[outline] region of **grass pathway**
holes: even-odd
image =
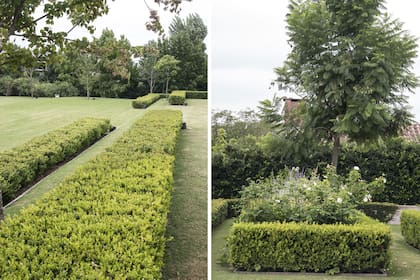
[[[406,244],[401,234],[399,225],[391,225],[393,241],[391,246],[392,258],[392,262],[391,269],[388,273],[388,277],[378,276],[380,277],[346,275],[332,276],[328,276],[324,274],[315,275],[311,274],[284,274],[254,273],[244,274],[231,272],[228,267],[220,265],[219,260],[223,252],[225,242],[225,238],[228,234],[233,223],[234,219],[229,219],[212,231],[212,279],[217,280],[271,280],[275,279],[290,280],[332,280],[336,279],[343,280],[383,279],[392,280],[416,280],[420,279],[420,251]]]
[[[182,130],[177,147],[174,178],[175,182],[168,222],[167,235],[173,237],[173,240],[168,242],[165,254],[165,265],[163,273],[163,279],[207,279],[207,142],[207,100],[187,100],[189,106],[172,106],[171,108],[181,109],[183,112],[184,120],[187,124],[187,130]],[[155,108],[161,109],[159,105],[164,103],[160,101]]]

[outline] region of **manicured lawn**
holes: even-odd
[[[68,163],[64,165],[38,183],[35,187],[23,197],[10,206],[5,209],[5,215],[11,215],[16,214],[21,208],[34,202],[42,195],[54,187],[68,175],[73,173],[79,165],[91,159],[100,153],[127,130],[135,120],[143,114],[145,110],[136,110],[131,108],[131,100],[123,99],[106,99],[98,98],[95,100],[89,100],[82,98],[75,97],[54,99],[50,98],[43,98],[35,99],[23,97],[0,97],[0,116],[3,120],[0,124],[0,147],[7,149],[25,142],[37,135],[43,134],[50,130],[60,127],[72,122],[76,119],[86,116],[95,116],[99,117],[110,118],[112,124],[118,128],[99,141]]]
[[[188,100],[188,106],[171,106],[171,108],[181,109],[187,126],[187,130],[182,130],[177,147],[174,176],[175,181],[167,231],[167,236],[174,238],[167,243],[165,255],[165,265],[163,273],[163,279],[207,279],[207,142],[207,100]],[[160,100],[157,104],[152,105],[151,109],[158,109],[165,105],[166,100]]]
[[[131,100],[125,99],[97,98],[94,100],[81,97],[53,98],[41,98],[35,99],[28,97],[8,97],[0,96],[0,150],[6,150],[30,140],[35,136],[44,134],[48,131],[65,125],[71,123],[75,120],[87,116],[109,118],[114,126],[119,127],[136,118],[142,114],[142,110],[136,110],[131,107]]]
[[[223,280],[235,280],[239,279],[248,280],[264,280],[279,279],[290,280],[294,279],[298,280],[300,279],[304,280],[309,279],[317,280],[326,279],[342,279],[347,280],[370,279],[415,280],[420,279],[420,251],[406,244],[401,234],[399,225],[391,225],[393,240],[391,247],[392,257],[392,265],[387,277],[357,276],[350,275],[332,276],[328,276],[324,274],[315,275],[311,274],[285,274],[251,273],[235,273],[229,270],[229,267],[221,265],[219,260],[223,252],[226,237],[234,220],[229,219],[212,231],[212,279]]]

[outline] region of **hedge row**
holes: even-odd
[[[109,131],[110,127],[109,120],[91,118],[84,118],[62,128],[49,132],[44,135],[36,137],[24,144],[7,151],[0,152],[0,186],[3,192],[3,199],[6,204],[18,195],[19,190],[32,183],[35,179],[43,174],[57,164],[71,157],[81,150],[92,144]]]
[[[139,108],[141,109],[149,107],[151,105],[161,98],[161,94],[157,93],[150,93],[146,95],[139,97],[136,99],[132,101],[132,107],[135,108]]]
[[[223,223],[223,222],[226,218],[230,218],[239,216],[240,212],[240,199],[215,199],[213,200],[212,201],[212,227],[215,227]]]
[[[420,249],[420,211],[416,210],[403,210],[401,213],[401,231],[407,243],[411,245],[416,248]]]
[[[115,143],[97,158],[82,166],[69,178],[33,206],[23,210],[19,215],[6,219],[2,224],[0,230],[0,275],[5,279],[161,279],[165,244],[165,234],[173,181],[173,170],[175,145],[182,121],[182,114],[178,111],[152,111],[147,113],[139,120]]]
[[[233,224],[228,240],[229,244],[229,260],[235,269],[252,271],[319,272],[335,273],[342,272],[363,272],[374,273],[381,272],[388,267],[390,259],[389,250],[391,235],[389,227],[378,222],[372,221],[368,224],[344,225],[323,225],[288,223],[263,223],[259,224],[247,223]]]
[[[398,208],[398,205],[392,203],[388,203],[384,202],[385,203],[377,202],[369,202],[361,205],[359,205],[358,209],[370,217],[378,220],[382,222],[386,223],[392,219]]]
[[[172,92],[169,96],[168,100],[169,104],[174,105],[183,105],[185,104],[186,96],[186,91],[172,91]]]
[[[208,97],[208,92],[206,91],[186,91],[186,98],[193,99],[207,99]]]

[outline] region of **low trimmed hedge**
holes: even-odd
[[[213,199],[212,202],[212,227],[215,227],[223,223],[223,222],[226,218],[230,218],[239,216],[240,212],[240,199]]]
[[[149,93],[149,94],[139,97],[136,99],[132,101],[132,107],[135,108],[143,109],[148,107],[157,101],[162,97],[162,94],[158,93]]]
[[[185,104],[186,96],[186,91],[173,91],[169,96],[168,100],[169,104],[174,105],[183,105]]]
[[[34,180],[59,163],[68,159],[77,153],[95,142],[111,129],[110,120],[90,118],[83,118],[69,125],[59,129],[51,131],[44,135],[36,137],[24,144],[7,151],[0,152],[0,186],[3,192],[3,199],[5,204],[15,198],[19,191],[34,181]]]
[[[416,210],[403,210],[401,213],[401,231],[407,243],[416,248],[420,249],[420,211]]]
[[[193,99],[207,99],[208,97],[208,92],[206,91],[186,91],[186,98]]]
[[[166,240],[165,233],[173,183],[173,171],[175,146],[182,122],[182,114],[179,110],[149,111],[140,119],[117,141],[109,148],[95,159],[81,166],[74,174],[32,206],[21,211],[18,215],[5,219],[0,228],[0,275],[6,279],[161,279],[161,274]]]
[[[390,221],[396,212],[399,206],[393,203],[379,202],[369,202],[363,204],[358,207],[358,209],[370,217],[378,220],[384,223],[386,223]]]
[[[235,269],[241,270],[254,271],[319,272],[335,273],[342,272],[361,272],[374,273],[381,272],[388,267],[390,260],[389,249],[391,238],[391,233],[389,227],[373,220],[367,224],[345,225],[326,225],[287,223],[238,223],[233,225],[228,239],[229,245],[229,260]]]
[[[223,221],[227,218],[228,214],[228,201],[224,199],[216,199],[212,200],[212,227],[215,227],[223,223]]]

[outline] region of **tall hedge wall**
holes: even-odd
[[[229,259],[234,268],[239,270],[256,271],[316,272],[327,272],[331,273],[346,272],[380,272],[388,266],[390,260],[389,249],[391,237],[391,233],[388,227],[377,222],[372,224],[362,225],[322,225],[287,223],[263,223],[259,224],[247,223],[233,224],[228,240],[229,244]]]
[[[21,188],[25,187],[48,170],[57,164],[69,158],[84,148],[92,144],[110,130],[110,124],[109,120],[90,118],[83,118],[65,127],[49,132],[44,135],[36,137],[24,144],[7,151],[0,152],[0,187],[3,192],[3,199],[5,204],[15,198]]]
[[[191,99],[207,99],[208,97],[208,92],[206,91],[186,91],[186,98]]]
[[[407,243],[419,249],[420,249],[420,211],[416,210],[403,210],[401,213],[401,231]]]
[[[355,166],[359,166],[363,178],[369,181],[382,175],[386,177],[385,189],[382,194],[374,198],[375,200],[400,204],[420,204],[420,169],[417,165],[420,161],[420,143],[407,143],[401,139],[391,139],[386,142],[386,146],[373,148],[367,150],[354,146],[345,145],[340,153],[338,172],[345,175]],[[223,151],[212,151],[212,192],[213,198],[225,198],[238,197],[242,186],[247,184],[248,177],[254,180],[277,172],[286,167],[298,166],[304,169],[317,168],[321,171],[329,163],[331,150],[322,147],[306,159],[300,160],[284,157],[278,145],[279,152],[266,153],[255,138],[246,138],[235,139],[226,144]]]
[[[166,238],[165,234],[173,181],[173,169],[175,145],[182,121],[182,114],[178,111],[152,111],[147,113],[132,126],[128,132],[97,158],[83,165],[60,185],[40,200],[36,205],[23,210],[20,214],[4,221],[0,228],[0,275],[5,279],[160,279]]]

